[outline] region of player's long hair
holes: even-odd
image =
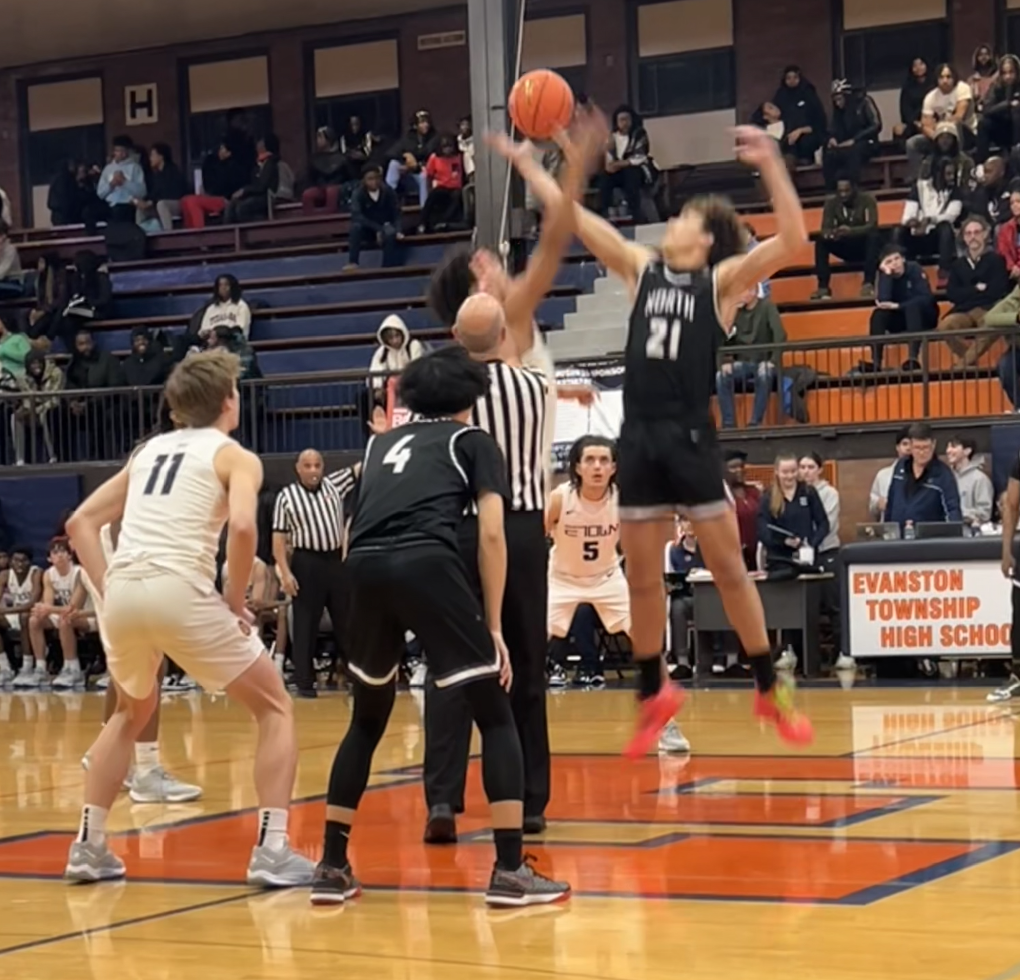
[[[693,198],[685,205],[685,209],[695,210],[702,215],[706,231],[712,235],[713,243],[708,256],[708,266],[712,267],[730,257],[747,251],[748,236],[744,226],[730,199],[715,195],[706,195]]]
[[[456,321],[458,312],[461,306],[471,294],[476,284],[475,276],[471,268],[472,250],[465,246],[458,246],[447,253],[434,272],[427,291],[427,302],[429,307],[443,326],[452,327]]]
[[[786,508],[786,501],[778,476],[778,470],[781,463],[788,462],[799,462],[796,454],[786,452],[778,454],[775,460],[773,477],[769,493],[769,511],[773,518],[778,518]]]
[[[578,467],[583,457],[584,451],[590,447],[603,447],[609,449],[613,463],[617,464],[617,449],[615,441],[606,437],[594,435],[585,435],[576,440],[569,451],[568,460],[568,470],[570,483],[575,490],[579,491],[581,487],[581,478],[578,472]],[[616,473],[614,472],[606,487],[611,488],[616,484]]]

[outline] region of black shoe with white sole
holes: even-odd
[[[349,863],[343,868],[335,868],[321,861],[315,869],[310,898],[312,905],[341,905],[347,900],[357,897],[361,892],[361,885],[353,875],[352,869]]]

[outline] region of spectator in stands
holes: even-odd
[[[26,355],[24,373],[17,378],[18,389],[25,393],[26,397],[15,410],[12,422],[16,465],[24,465],[26,460],[26,438],[30,426],[41,430],[47,459],[51,464],[57,461],[50,419],[51,412],[58,406],[58,397],[54,394],[64,388],[64,374],[52,359],[48,359],[41,351],[32,350]]]
[[[19,297],[23,295],[24,289],[24,278],[18,249],[9,236],[10,228],[5,222],[0,221],[0,299]]]
[[[784,71],[780,85],[771,102],[779,109],[784,124],[783,145],[784,156],[792,156],[800,163],[814,163],[817,151],[822,147],[827,129],[825,110],[813,84],[806,79],[797,65],[790,65]]]
[[[997,366],[997,370],[1002,387],[1007,398],[1015,408],[1020,406],[1020,328],[1020,298],[1020,284],[989,311],[985,318],[985,329],[1009,330],[1007,337],[1008,345]]]
[[[910,454],[897,462],[892,475],[883,520],[899,524],[902,530],[908,524],[951,522],[963,521],[956,478],[951,468],[937,458],[935,438],[928,423],[914,423],[909,430],[911,442]]]
[[[149,387],[164,384],[169,372],[169,365],[163,351],[155,341],[149,329],[144,326],[135,326],[131,332],[131,354],[121,363],[126,385],[133,387]]]
[[[898,242],[912,258],[936,255],[938,260],[938,288],[943,290],[948,282],[949,270],[955,257],[955,225],[962,213],[962,196],[957,180],[958,166],[952,158],[933,157],[931,176],[917,180],[905,204],[900,227],[898,231]]]
[[[1014,190],[1009,195],[1010,218],[1000,228],[997,236],[996,245],[997,252],[1002,256],[1006,264],[1009,277],[1014,283],[1020,280],[1020,190]]]
[[[979,115],[985,113],[987,105],[994,101],[988,94],[998,80],[997,71],[1001,64],[997,65],[995,53],[991,45],[982,43],[975,51],[972,60],[972,72],[967,81],[972,91],[975,102],[975,109]]]
[[[823,476],[823,460],[818,453],[812,452],[802,456],[799,462],[799,475],[801,482],[815,490],[824,508],[829,526],[829,533],[819,545],[815,557],[815,566],[833,577],[822,582],[822,610],[828,618],[833,638],[833,644],[837,651],[841,651],[841,609],[839,556],[840,546],[840,493]]]
[[[84,163],[69,159],[50,184],[47,201],[52,225],[56,227],[85,223],[90,233],[95,232],[95,225],[105,210],[105,206],[98,198],[95,188],[95,176]]]
[[[240,330],[223,325],[219,325],[206,339],[206,349],[210,350],[223,347],[238,357],[241,363],[241,371],[239,380],[243,381],[255,379],[262,377],[255,352]]]
[[[35,284],[35,303],[28,315],[28,335],[31,340],[45,339],[47,343],[58,335],[61,316],[69,301],[68,286],[68,274],[65,262],[58,253],[50,252],[40,256],[37,261]]]
[[[990,155],[990,146],[997,145],[1007,157],[1020,141],[1020,60],[1014,55],[1006,55],[1000,61],[998,75],[994,77],[994,82],[987,90],[987,97],[978,122],[975,161],[983,165]]]
[[[361,248],[366,239],[374,243],[378,241],[382,249],[382,264],[385,269],[398,264],[397,244],[401,237],[401,212],[400,203],[394,190],[383,182],[380,168],[369,164],[364,174],[361,186],[353,193],[351,207],[351,224],[349,236],[349,260],[346,269],[356,269],[359,265]]]
[[[773,482],[770,489],[761,499],[758,520],[758,537],[765,550],[765,568],[770,573],[793,577],[803,569],[809,570],[815,567],[815,555],[830,533],[829,519],[817,491],[799,479],[799,463],[796,455],[784,453],[776,457]]]
[[[123,407],[119,398],[108,396],[77,396],[66,402],[69,414],[68,435],[73,444],[69,451],[72,458],[89,460],[118,458],[126,434],[120,412]],[[124,385],[124,376],[119,360],[112,354],[98,348],[91,330],[81,326],[75,335],[73,352],[66,373],[66,388],[80,391],[117,388]]]
[[[925,273],[918,263],[906,260],[900,245],[890,245],[884,249],[881,257],[876,294],[876,307],[871,316],[869,333],[873,337],[891,334],[916,333],[935,329],[938,319],[938,308]],[[883,370],[884,345],[875,343],[872,364],[861,363],[861,370]],[[910,359],[903,367],[904,371],[919,367],[917,361],[919,342],[912,342],[910,352]]]
[[[75,254],[74,264],[70,270],[68,286],[69,300],[63,311],[57,332],[69,352],[73,351],[76,333],[81,325],[103,318],[112,300],[112,287],[107,266],[97,254],[89,250],[81,250]]]
[[[878,205],[873,195],[859,190],[849,175],[840,175],[836,187],[836,193],[826,199],[823,211],[820,237],[815,242],[816,271],[819,287],[812,295],[811,300],[829,299],[832,295],[830,287],[831,275],[830,258],[833,254],[846,262],[864,262],[863,284],[860,293],[862,298],[873,299],[875,294],[875,281],[882,241],[878,226]]]
[[[928,64],[922,57],[914,57],[906,81],[901,89],[899,102],[901,121],[893,127],[893,134],[896,139],[907,140],[922,132],[922,119],[924,99],[933,86],[928,76]]]
[[[981,215],[973,215],[964,220],[962,232],[965,254],[953,261],[947,286],[947,296],[954,306],[940,323],[938,329],[947,331],[983,329],[986,313],[1010,291],[1010,281],[1004,258],[989,248],[989,225]],[[995,336],[976,339],[970,347],[961,338],[951,338],[946,342],[965,366],[973,366],[995,341]]]
[[[471,116],[465,116],[459,121],[458,126],[457,144],[462,157],[464,176],[463,200],[464,218],[469,227],[474,227],[474,211],[475,147]]]
[[[361,117],[353,114],[348,120],[347,126],[340,139],[340,148],[346,164],[344,177],[344,181],[359,180],[364,168],[372,159],[376,151],[378,142],[370,131],[365,130]]]
[[[822,159],[826,191],[835,191],[837,176],[841,171],[846,173],[855,183],[859,182],[862,166],[873,155],[882,127],[881,115],[872,97],[864,91],[855,92],[847,79],[838,79],[832,82],[832,113],[827,140]]]
[[[643,189],[654,183],[649,136],[639,116],[629,105],[620,105],[613,114],[613,128],[606,154],[604,171],[598,178],[601,202],[601,213],[608,217],[613,203],[614,191],[620,190],[626,201],[631,218],[638,223],[644,223],[641,202]]]
[[[302,210],[305,215],[313,215],[318,209],[323,208],[330,213],[337,213],[341,186],[347,178],[348,165],[334,130],[328,126],[323,126],[316,131],[316,150],[312,155],[309,164],[308,186],[302,194]]]
[[[419,232],[446,231],[462,214],[463,161],[458,151],[455,138],[451,135],[444,135],[440,139],[437,151],[429,157],[424,169],[429,188],[429,193],[421,214]]]
[[[144,199],[146,194],[146,187],[144,173],[139,163],[132,158],[133,142],[128,136],[117,136],[113,142],[112,159],[103,170],[98,182],[97,191],[99,198],[106,202],[110,209],[109,221],[113,222],[134,223],[136,218],[136,201]]]
[[[751,116],[751,123],[769,134],[777,142],[787,167],[791,174],[796,173],[797,159],[785,138],[786,127],[780,109],[773,102],[765,102],[760,105]]]
[[[693,586],[685,581],[683,585],[671,583],[669,597],[671,653],[675,662],[679,664],[689,656],[690,625],[693,620],[694,611]],[[697,538],[689,520],[677,519],[675,529],[675,536],[667,551],[668,571],[674,574],[687,576],[693,571],[703,569],[704,565]]]
[[[370,366],[370,386],[377,391],[384,391],[389,375],[399,373],[412,361],[422,357],[426,352],[424,345],[412,336],[400,315],[392,314],[385,318],[379,328],[377,335],[379,345],[372,358]]]
[[[768,407],[769,398],[775,383],[778,351],[767,347],[742,354],[740,347],[764,345],[781,345],[787,340],[778,309],[770,299],[760,299],[757,286],[746,293],[734,319],[733,330],[724,347],[722,363],[716,377],[718,399],[723,428],[733,428],[736,424],[734,395],[738,382],[744,390],[750,386],[754,392],[754,402],[749,427],[757,427],[762,424]]]
[[[181,218],[181,200],[187,195],[188,187],[182,172],[173,159],[172,149],[166,143],[157,143],[149,150],[149,172],[145,199],[135,202],[139,211],[140,224],[151,218],[154,211],[162,231],[173,231],[175,218]]]
[[[978,184],[970,198],[967,209],[968,213],[979,214],[987,218],[997,236],[1002,226],[1011,219],[1010,192],[1007,177],[1007,165],[1003,156],[991,156],[985,162],[980,174]]]
[[[910,455],[911,449],[911,441],[909,433],[909,427],[902,427],[896,434],[896,458],[894,462],[884,467],[877,472],[872,484],[869,496],[869,513],[871,517],[880,520],[885,510],[892,476],[898,461]]]
[[[980,527],[991,520],[994,501],[994,490],[991,480],[982,470],[980,458],[975,458],[976,444],[971,437],[951,435],[947,441],[946,452],[946,459],[956,478],[961,510],[964,523],[973,527]]]
[[[724,456],[725,464],[724,477],[733,497],[740,537],[743,556],[748,570],[755,570],[757,566],[757,520],[760,507],[761,490],[757,485],[746,481],[745,472],[747,452],[737,449],[728,449]]]
[[[19,319],[14,311],[4,311],[0,319],[0,389],[11,390],[16,389],[16,379],[25,373],[25,359],[31,351],[30,341],[22,331]]]
[[[218,215],[224,212],[229,202],[239,190],[247,185],[253,171],[246,168],[242,158],[233,154],[228,138],[224,138],[215,154],[208,154],[202,164],[202,193],[185,196],[181,202],[182,223],[185,228],[204,228],[207,215]]]
[[[406,195],[416,190],[420,206],[424,206],[427,195],[427,188],[423,167],[438,147],[438,135],[433,126],[430,113],[425,109],[415,113],[410,131],[390,149],[385,183],[399,194]]]
[[[920,133],[907,140],[906,149],[911,179],[916,179],[920,172],[923,159],[933,152],[938,124],[943,122],[952,123],[962,149],[966,149],[973,142],[976,125],[976,116],[973,95],[968,84],[960,80],[954,68],[948,64],[941,64],[936,71],[936,86],[926,96],[923,102]]]
[[[91,330],[82,326],[76,333],[74,350],[67,371],[67,387],[82,390],[121,387],[124,383],[124,377],[119,360],[112,353],[98,349]]]
[[[241,286],[237,278],[229,274],[221,274],[215,281],[213,296],[192,318],[193,323],[198,322],[198,327],[193,332],[204,340],[217,328],[221,326],[239,330],[245,339],[249,337],[252,317],[250,306],[244,298]]]
[[[224,141],[230,152],[232,158],[236,160],[247,180],[255,170],[257,163],[257,145],[252,133],[251,119],[246,109],[236,108],[229,111]]]
[[[271,199],[292,200],[294,195],[293,174],[286,181],[284,176],[290,169],[279,160],[280,143],[277,135],[270,133],[261,138],[257,145],[258,162],[254,180],[234,192],[224,212],[224,223],[236,224],[268,219]]]

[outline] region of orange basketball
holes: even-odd
[[[545,69],[539,69],[527,73],[516,82],[509,96],[508,109],[515,127],[528,138],[539,140],[549,140],[555,132],[568,126],[574,114],[574,97],[569,85],[558,73]]]

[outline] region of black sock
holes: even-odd
[[[323,858],[325,864],[335,868],[344,868],[348,865],[347,848],[351,831],[351,825],[327,820],[325,827],[325,840]]]
[[[493,833],[497,858],[496,864],[501,870],[516,871],[520,868],[523,861],[522,852],[523,846],[521,829],[495,829]]]
[[[662,670],[661,655],[649,659],[637,660],[639,671],[639,696],[642,701],[653,697],[658,694],[662,686]]]
[[[749,655],[749,660],[754,676],[757,689],[764,694],[769,692],[776,683],[776,675],[770,650],[761,654]]]

